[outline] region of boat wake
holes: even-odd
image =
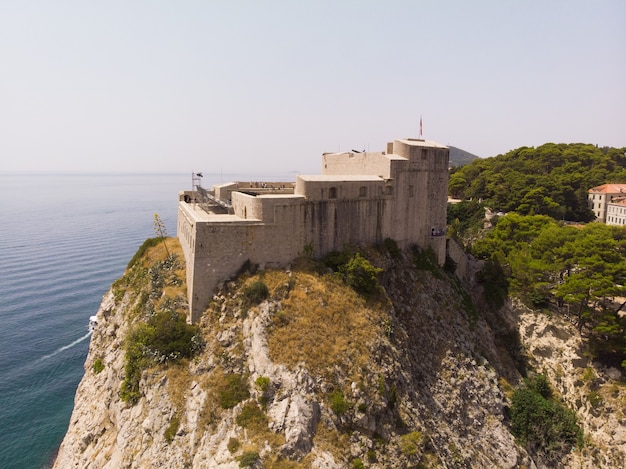
[[[64,346],[49,354],[44,356],[39,359],[40,361],[48,359],[68,349],[73,347],[83,341],[87,339],[92,333],[91,329],[87,334],[74,341],[69,344]]]

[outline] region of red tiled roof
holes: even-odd
[[[615,194],[626,193],[626,184],[606,184],[599,186],[595,187],[588,190],[589,193],[594,193]]]
[[[612,202],[609,202],[609,204],[619,205],[622,206],[626,206],[626,197],[618,197],[614,199],[613,198]]]

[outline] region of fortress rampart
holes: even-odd
[[[264,268],[286,266],[296,257],[308,251],[321,256],[348,243],[361,244],[381,243],[385,238],[393,238],[402,249],[412,244],[433,250],[440,265],[445,262],[446,240],[442,235],[446,225],[449,150],[445,146],[417,139],[403,139],[388,143],[386,152],[366,153],[351,152],[323,154],[322,175],[298,175],[295,182],[250,183],[234,182],[215,186],[209,191],[199,190],[180,194],[177,232],[186,258],[190,321],[197,322],[208,303],[216,286],[235,274],[247,260]]]

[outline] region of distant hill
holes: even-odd
[[[492,210],[506,212],[515,211],[522,215],[544,214],[559,220],[563,219],[573,221],[590,221],[595,217],[587,205],[587,192],[589,188],[609,182],[626,182],[626,148],[611,148],[579,143],[571,144],[560,144],[548,143],[538,147],[522,147],[494,157],[474,160],[470,163],[453,171],[449,183],[449,192],[454,198],[484,200]]]
[[[474,160],[480,158],[480,157],[459,148],[453,146],[449,146],[450,156],[450,166],[458,167],[466,165],[470,163]]]

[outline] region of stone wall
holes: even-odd
[[[458,242],[453,239],[447,239],[447,254],[456,265],[455,274],[462,282],[468,291],[473,291],[477,284],[477,273],[483,269],[484,261],[477,259],[465,252],[463,248]]]

